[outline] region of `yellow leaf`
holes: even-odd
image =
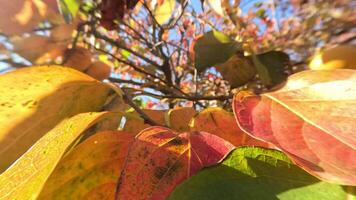
[[[9,166],[47,132],[64,119],[83,112],[100,111],[104,103],[111,90],[108,86],[78,71],[68,68],[56,66],[41,66],[39,67],[30,67],[24,68],[0,75],[0,137],[0,172],[5,170]]]
[[[132,117],[127,117],[126,120],[123,130],[127,132],[129,132],[136,135],[137,134],[144,129],[149,127],[151,126],[143,121],[145,120],[141,118],[138,113],[133,113],[135,114],[130,116]],[[155,110],[143,109],[143,112],[156,122],[160,124],[165,125],[165,110]]]
[[[162,25],[163,24],[167,22],[171,17],[174,11],[176,0],[162,0],[164,1],[160,4],[159,2],[154,12],[154,16],[157,22]]]
[[[97,133],[80,144],[61,160],[51,175],[43,188],[43,189],[38,199],[50,200],[59,199],[86,199],[85,196],[96,191],[100,191],[102,187],[107,187],[108,183],[116,185],[129,147],[134,139],[134,134],[118,131],[105,131],[103,132]],[[114,191],[111,196],[114,200]],[[115,187],[111,190],[115,191]]]
[[[222,6],[222,0],[206,0],[205,3],[209,5],[208,6],[212,8],[215,12],[221,16],[225,17],[224,16],[226,15],[224,10]]]
[[[330,49],[326,49],[326,50],[314,56],[312,60],[309,65],[309,68],[313,70],[317,70],[336,69],[341,68],[356,69],[356,57],[355,59],[356,51],[356,45],[341,45]]]
[[[194,116],[197,112],[191,107],[180,107],[178,108],[172,109],[167,112],[166,115],[166,123],[170,128],[175,130],[179,132],[185,132],[190,130],[189,123],[190,121]]]
[[[17,199],[20,200],[36,199],[49,176],[69,146],[87,129],[98,121],[107,118],[118,115],[115,113],[102,112],[100,113],[85,113],[79,114],[69,119],[64,120],[40,139],[23,155],[8,169],[0,175],[0,200],[6,199],[13,200]]]

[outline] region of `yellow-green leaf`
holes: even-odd
[[[154,14],[154,16],[157,22],[162,25],[163,24],[167,22],[171,17],[174,11],[175,5],[175,1],[177,0],[163,0],[163,2],[158,4],[156,7]]]
[[[0,172],[5,170],[9,166],[37,141],[41,137],[64,119],[75,115],[79,113],[95,111],[100,111],[111,90],[108,86],[78,71],[68,68],[56,66],[40,66],[38,67],[30,67],[17,70],[1,75],[0,76],[0,156]]]
[[[36,199],[49,176],[52,172],[59,161],[68,148],[84,131],[97,122],[102,119],[112,117],[117,115],[116,113],[103,112],[99,113],[85,113],[79,114],[71,118],[64,120],[39,140],[9,168],[5,172],[0,175],[0,200],[21,200]]]

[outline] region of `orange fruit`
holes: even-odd
[[[84,71],[88,69],[91,64],[91,59],[92,55],[90,51],[88,49],[81,47],[77,47],[74,49],[69,49],[67,50],[65,55],[66,55],[65,61],[63,65],[69,67],[76,69],[80,71]]]
[[[96,61],[92,63],[86,72],[89,75],[96,79],[101,81],[102,80],[109,78],[111,73],[111,67],[105,63],[101,61]]]

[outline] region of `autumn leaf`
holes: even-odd
[[[69,22],[76,16],[78,11],[79,11],[80,3],[81,5],[81,0],[59,0],[58,2],[61,13],[66,20],[68,22]]]
[[[171,200],[185,200],[198,199],[211,200],[222,199],[227,200],[276,199],[286,200],[295,199],[308,199],[313,200],[317,199],[330,200],[336,200],[353,199],[352,194],[346,192],[342,186],[332,184],[320,181],[295,165],[288,159],[286,155],[279,151],[254,147],[240,147],[235,150],[219,165],[204,169],[181,184],[177,186],[168,199]]]
[[[265,142],[257,140],[248,135],[241,130],[238,126],[235,119],[233,114],[221,108],[217,107],[218,108],[208,108],[202,111],[192,119],[191,124],[191,131],[205,131],[218,136],[228,141],[236,146],[246,145],[267,147],[270,145]]]
[[[158,2],[154,11],[154,13],[153,13],[156,20],[160,25],[162,25],[168,21],[172,16],[175,9],[175,6],[176,0],[163,0],[162,3],[160,3]]]
[[[147,123],[145,122],[143,118],[141,118],[139,114],[135,112],[133,112],[131,116],[127,116],[126,119],[126,121],[124,125],[123,131],[125,131],[136,135],[137,134],[142,130],[151,126]],[[142,111],[149,117],[159,124],[165,125],[165,114],[166,110],[155,110],[143,109]]]
[[[101,17],[100,21],[100,25],[109,30],[113,30],[116,26],[114,22],[115,19],[121,20],[124,16],[126,12],[129,12],[129,9],[133,9],[135,6],[139,1],[137,0],[129,0],[131,1],[123,0],[103,0],[101,4],[100,5]]]
[[[178,108],[171,109],[168,111],[166,113],[165,117],[167,126],[176,131],[181,132],[188,131],[190,130],[189,123],[196,113],[197,113],[194,108],[190,107],[176,107]]]
[[[14,47],[14,51],[22,57],[26,59],[31,62],[35,61],[38,58],[46,52],[46,49],[42,47],[47,46],[50,42],[50,38],[46,36],[36,35],[31,35],[28,37],[14,37],[10,39]],[[42,48],[38,48],[38,46],[41,46]]]
[[[119,182],[117,194],[119,199],[144,199],[146,200],[153,199],[157,200],[166,198],[174,188],[178,184],[194,174],[204,167],[210,166],[215,164],[222,160],[235,146],[214,135],[204,132],[187,132],[179,134],[169,129],[161,127],[152,127],[145,130],[138,135],[130,150],[122,173]]]
[[[234,112],[241,128],[245,131],[253,136],[272,143],[282,150],[287,153],[296,164],[312,174],[323,180],[335,183],[349,185],[356,185],[356,120],[355,116],[356,110],[356,71],[344,69],[337,70],[305,71],[291,76],[286,84],[282,89],[259,96],[239,94],[234,98]]]
[[[99,111],[103,106],[110,92],[110,88],[92,78],[73,69],[56,66],[42,66],[19,69],[5,74],[0,75],[0,144],[1,148],[0,153],[0,171],[4,170],[10,165],[39,139],[61,121],[66,118],[82,112]]]
[[[29,0],[15,0],[9,1],[5,0],[1,0],[0,2],[2,9],[0,13],[0,31],[7,35],[19,35],[23,33],[28,32],[35,28],[40,22],[43,18],[44,11],[43,8],[38,6],[35,1]]]
[[[61,160],[58,164],[46,183],[38,199],[83,199],[90,194],[92,195],[105,189],[111,188],[112,190],[110,199],[114,199],[115,190],[120,173],[130,145],[134,139],[134,135],[129,133],[118,131],[103,131],[95,134],[80,144]]]
[[[222,6],[222,1],[220,0],[207,0],[203,2],[205,3],[210,7],[212,8],[214,12],[215,12],[221,16],[223,17],[227,15],[226,14],[223,7]]]
[[[63,155],[73,142],[87,129],[100,120],[111,117],[119,116],[117,113],[112,113],[103,112],[99,113],[85,113],[79,114],[71,118],[64,120],[40,139],[8,169],[0,175],[0,199],[7,199],[11,200],[16,199],[36,199],[49,176]]]

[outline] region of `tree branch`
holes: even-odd
[[[145,113],[133,102],[132,97],[123,87],[122,90],[124,94],[123,93],[123,98],[127,104],[129,104],[136,112],[140,114],[143,119],[144,119],[145,123],[147,123],[154,126],[166,126],[157,122],[152,119]]]
[[[95,30],[92,30],[92,34],[97,38],[104,40],[118,48],[123,49],[129,52],[146,62],[154,66],[159,68],[160,66],[159,64],[148,58],[127,47],[116,41],[112,39],[101,34]]]

